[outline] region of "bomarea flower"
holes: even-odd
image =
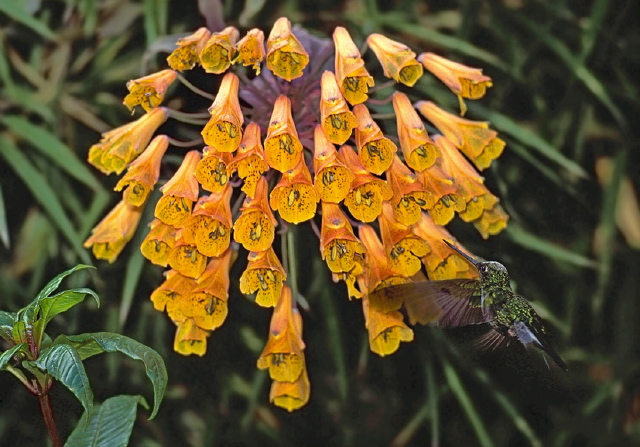
[[[314,167],[314,185],[320,199],[323,203],[328,202],[337,203],[343,200],[349,192],[354,176],[350,169],[346,166],[332,143],[328,140],[322,127],[317,125],[314,134],[314,144],[315,144],[313,165]]]
[[[483,170],[489,167],[492,161],[501,155],[506,143],[498,137],[496,132],[488,128],[488,123],[468,120],[449,113],[440,108],[431,101],[418,101],[416,107],[422,115],[436,126],[440,132],[470,159],[478,169]]]
[[[491,78],[482,74],[482,70],[457,63],[431,52],[427,52],[418,56],[417,60],[422,63],[425,68],[440,80],[454,93],[458,96],[462,115],[466,113],[466,107],[463,98],[474,100],[482,98],[486,94],[486,89],[492,87],[492,82]]]
[[[202,27],[192,34],[179,39],[176,43],[177,48],[167,57],[167,62],[172,69],[179,71],[189,70],[199,63],[198,46],[207,41],[212,33],[206,28]]]
[[[342,146],[339,152],[346,164],[351,170],[354,175],[354,179],[351,185],[351,190],[345,199],[344,202],[352,215],[361,222],[371,222],[376,219],[382,210],[382,202],[392,198],[393,192],[387,183],[369,173],[360,162],[353,149],[349,146]]]
[[[130,205],[135,206],[140,206],[144,204],[157,181],[159,177],[161,162],[169,143],[167,135],[158,135],[150,142],[148,146],[140,156],[129,165],[127,172],[120,180],[114,189],[116,192],[126,188],[123,194],[124,201]]]
[[[105,174],[115,173],[120,174],[130,162],[134,160],[148,145],[154,133],[168,118],[168,110],[161,106],[150,111],[134,122],[124,125],[103,134],[99,143],[92,146],[89,150],[88,159],[89,163]]]
[[[272,307],[276,305],[281,293],[283,284],[287,277],[286,273],[275,253],[270,246],[267,250],[259,252],[251,252],[248,257],[248,264],[240,279],[240,289],[243,294],[251,294],[256,293],[256,303],[264,307]]]
[[[397,150],[397,146],[388,138],[384,136],[379,126],[372,118],[366,106],[359,104],[353,108],[358,125],[355,131],[355,136],[356,146],[358,150],[358,156],[363,166],[370,172],[377,175],[381,174],[389,169],[393,161],[393,157]]]
[[[169,69],[165,69],[147,76],[127,82],[127,87],[129,94],[123,99],[123,103],[131,112],[138,104],[147,112],[162,103],[166,92],[169,86],[175,81],[177,74],[174,70]]]
[[[199,193],[199,188],[197,180],[193,174],[201,156],[198,151],[190,151],[186,155],[180,167],[173,176],[161,189],[163,194],[156,204],[154,215],[164,223],[171,226],[180,227],[189,218],[192,209],[193,203],[197,201]]]
[[[267,196],[267,184],[265,179],[262,177],[258,180],[254,197],[248,197],[245,201],[241,209],[240,214],[233,226],[234,234],[234,240],[242,245],[247,250],[260,252],[270,248],[275,238],[275,229],[277,222],[270,208]]]
[[[295,224],[311,219],[316,214],[317,204],[319,198],[312,182],[311,175],[302,157],[297,166],[291,170],[284,173],[278,183],[273,189],[270,195],[269,203],[272,209],[277,210],[283,220]]]
[[[301,77],[304,69],[309,62],[309,56],[307,52],[300,42],[292,32],[291,28],[291,24],[287,18],[282,17],[275,22],[267,41],[266,67],[270,70],[277,76],[288,81]]]
[[[91,230],[91,236],[84,242],[83,246],[88,249],[90,246],[95,257],[113,263],[126,244],[133,236],[140,220],[142,213],[142,207],[137,207],[129,205],[122,199],[102,221]]]
[[[366,267],[364,273],[358,277],[358,283],[363,294],[362,303],[366,326],[369,336],[369,344],[371,350],[381,356],[385,356],[394,353],[399,347],[401,342],[408,342],[413,340],[414,335],[412,330],[404,323],[402,314],[397,310],[402,306],[402,301],[385,302],[375,294],[369,294],[378,288],[406,282],[409,280],[395,274],[389,269],[383,247],[373,228],[367,225],[362,225],[359,231],[360,238],[367,249],[366,260]]]
[[[217,33],[211,33],[209,38],[205,41],[200,41],[198,48],[198,56],[200,63],[205,71],[209,73],[219,74],[225,72],[230,66],[235,55],[235,45],[239,37],[239,31],[232,27],[228,27]]]
[[[369,88],[374,86],[374,79],[369,74],[364,66],[365,64],[356,45],[351,38],[347,30],[342,27],[336,27],[333,36],[335,51],[335,76],[345,99],[352,105],[363,103],[368,99],[368,94]]]
[[[243,181],[242,191],[246,193],[248,197],[254,197],[256,193],[256,188],[259,180],[262,174],[268,171],[269,167],[267,163],[260,136],[260,128],[255,122],[251,122],[247,126],[244,133],[243,138],[236,155],[231,162],[227,166],[229,175],[237,171],[238,175]]]
[[[238,77],[232,73],[228,73],[223,78],[217,95],[209,110],[211,117],[201,132],[205,144],[212,147],[221,152],[232,152],[236,150],[242,139],[242,129],[241,127],[244,122],[244,117],[241,110],[238,97],[239,83]]]
[[[388,302],[373,290],[428,275],[431,280],[473,276],[473,267],[441,241],[454,239],[442,226],[458,214],[486,237],[502,230],[509,219],[465,156],[482,169],[503,149],[485,123],[470,122],[434,109],[419,91],[403,87],[402,94],[382,79],[382,74],[410,87],[423,75],[423,65],[450,86],[456,95],[474,97],[491,84],[472,69],[465,70],[425,53],[417,60],[411,48],[375,33],[366,40],[382,65],[366,66],[358,47],[345,28],[337,27],[331,39],[317,37],[282,17],[274,25],[265,44],[265,32],[254,28],[243,35],[232,27],[213,33],[205,27],[179,40],[167,60],[171,68],[131,82],[132,91],[125,103],[150,108],[140,119],[107,133],[89,152],[89,162],[105,173],[128,171],[116,186],[126,199],[96,227],[87,242],[97,255],[112,262],[133,233],[155,183],[165,181],[154,209],[155,218],[139,249],[153,263],[167,268],[165,281],[150,295],[155,308],[166,313],[176,326],[174,349],[183,355],[205,355],[209,335],[227,318],[229,293],[231,264],[238,258],[244,269],[239,279],[241,293],[254,296],[257,305],[274,308],[271,333],[259,364],[272,375],[271,402],[292,412],[309,401],[310,384],[304,358],[301,321],[296,305],[297,298],[285,284],[288,270],[299,260],[285,257],[282,264],[273,246],[288,254],[297,237],[289,225],[309,221],[320,239],[319,250],[335,281],[344,281],[348,298],[361,299],[371,350],[385,356],[397,350],[401,342],[413,340],[413,332],[405,323],[400,308],[404,305],[412,322],[428,322],[418,306],[396,300]],[[189,105],[189,113],[157,106],[171,81],[177,79],[199,98],[185,97],[168,103]],[[186,73],[178,77],[174,70],[183,71],[196,67],[208,78],[194,88]],[[177,122],[169,128],[179,136],[152,136],[170,115]],[[415,105],[445,136],[430,136]],[[207,111],[191,107],[203,103],[202,97],[215,98]],[[170,162],[159,168],[164,153]],[[175,156],[185,157],[178,168]],[[199,148],[182,153],[181,147]],[[246,262],[238,253],[247,250]],[[201,93],[218,85],[217,91]],[[158,172],[169,174],[159,179]]]

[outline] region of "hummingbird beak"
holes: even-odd
[[[478,262],[465,253],[460,250],[447,240],[443,239],[443,242],[448,245],[448,246],[466,259],[472,264],[477,267]]]

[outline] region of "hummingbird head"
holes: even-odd
[[[480,280],[488,284],[504,287],[510,287],[510,279],[506,268],[500,263],[493,261],[477,261],[456,247],[448,241],[443,239],[443,240],[447,245],[466,259],[477,268],[480,275]]]

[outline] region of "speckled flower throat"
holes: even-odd
[[[113,262],[136,231],[145,205],[154,207],[154,219],[140,249],[148,261],[167,268],[164,282],[150,295],[156,310],[165,311],[177,327],[173,349],[184,355],[205,355],[208,336],[225,322],[230,281],[238,281],[242,293],[255,296],[257,305],[273,308],[269,338],[256,366],[270,371],[272,403],[292,411],[306,404],[311,394],[304,353],[302,317],[297,308],[297,279],[290,274],[296,259],[280,257],[273,247],[291,244],[289,225],[310,224],[319,238],[319,253],[336,280],[346,283],[345,295],[361,300],[371,350],[382,356],[396,352],[401,342],[414,339],[400,311],[404,303],[382,303],[369,299],[369,291],[410,281],[421,270],[431,279],[474,277],[474,268],[441,241],[454,239],[444,227],[456,215],[475,226],[484,238],[502,231],[508,218],[475,169],[485,170],[501,153],[505,144],[486,123],[465,119],[465,100],[482,98],[492,81],[480,71],[427,52],[417,56],[408,46],[376,33],[367,37],[366,46],[374,54],[362,54],[345,28],[336,28],[331,39],[315,37],[281,17],[266,38],[262,30],[252,29],[243,38],[232,26],[216,33],[203,28],[178,40],[176,49],[166,58],[170,68],[128,82],[124,104],[133,111],[139,106],[146,112],[135,121],[108,132],[89,151],[89,162],[105,174],[126,172],[114,188],[124,193],[121,201],[94,229],[85,244],[99,258]],[[412,97],[425,68],[459,97],[460,113],[450,113],[422,97]],[[193,95],[213,101],[207,111],[189,113],[160,106],[172,84],[182,82]],[[174,137],[155,133],[170,118],[202,136],[194,141],[179,141]],[[196,88],[180,72],[202,69],[220,85],[215,95]],[[169,148],[185,157],[178,169],[167,168],[162,159]],[[230,278],[229,271],[236,259],[246,265],[240,278]],[[147,203],[157,182],[163,195],[154,203]],[[173,176],[160,179],[161,166]],[[429,134],[426,125],[440,133]]]

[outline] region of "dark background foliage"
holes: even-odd
[[[638,153],[640,7],[636,0],[542,1],[525,0],[393,1],[364,0],[305,2],[299,0],[228,2],[54,0],[38,2],[0,1],[0,307],[14,311],[28,302],[47,279],[79,262],[97,264],[98,272],[90,281],[105,303],[99,310],[89,305],[51,323],[52,331],[73,332],[107,330],[123,333],[157,349],[165,357],[170,376],[169,390],[157,419],[149,421],[141,410],[131,445],[446,445],[629,445],[640,440],[639,290],[640,243],[637,207]],[[90,229],[116,200],[113,178],[105,179],[85,164],[87,149],[102,133],[131,119],[121,103],[126,81],[157,70],[176,35],[207,25],[218,30],[223,23],[245,30],[257,26],[268,32],[276,18],[284,15],[319,35],[330,36],[335,26],[343,25],[359,43],[371,32],[380,32],[410,45],[417,52],[430,50],[484,70],[495,82],[486,99],[470,105],[469,117],[489,120],[507,142],[505,153],[484,175],[511,217],[507,231],[484,242],[473,228],[456,220],[448,227],[472,252],[507,264],[518,291],[532,300],[546,320],[570,371],[547,370],[539,355],[516,349],[490,353],[476,353],[469,344],[474,331],[416,328],[416,340],[386,359],[370,353],[359,302],[348,302],[343,284],[334,285],[320,258],[305,255],[317,252],[317,241],[307,226],[297,229],[297,238],[310,246],[298,246],[301,291],[310,305],[303,312],[312,398],[302,410],[289,414],[268,404],[269,379],[254,366],[267,335],[270,313],[244,298],[233,280],[228,321],[212,336],[205,358],[185,358],[172,352],[174,328],[166,316],[154,311],[147,297],[161,280],[161,270],[142,261],[137,249],[144,227],[114,265],[94,261],[81,246]],[[0,445],[43,445],[45,434],[35,400],[6,373],[0,380]],[[114,355],[86,362],[98,401],[118,393],[149,393],[142,369]],[[69,433],[82,409],[65,389],[57,387],[52,398],[63,436]],[[455,107],[455,98],[443,89],[437,102]],[[426,76],[416,88],[433,91]],[[238,278],[243,266],[235,265],[232,278]],[[611,168],[608,178],[595,168]]]

